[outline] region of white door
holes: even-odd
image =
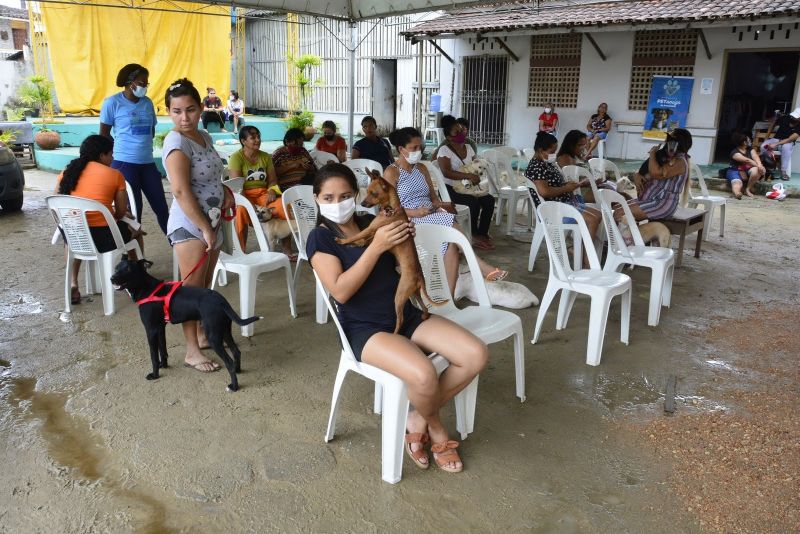
[[[374,116],[379,127],[383,127],[393,130],[396,125],[396,107],[397,93],[396,89],[397,73],[397,60],[384,60],[373,60],[372,65],[372,115]]]

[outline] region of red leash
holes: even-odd
[[[179,281],[160,282],[149,296],[136,301],[137,305],[152,302],[163,302],[164,319],[167,323],[171,321],[169,312],[171,299],[174,293],[184,284],[185,280],[189,277],[203,265],[210,255],[206,251],[199,261],[183,279]],[[157,295],[164,287],[168,287],[169,291],[164,295]]]

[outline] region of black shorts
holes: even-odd
[[[99,253],[108,252],[115,249],[116,245],[109,227],[105,226],[94,226],[89,228],[94,243]],[[117,221],[117,225],[121,234],[124,243],[131,241],[131,234],[129,225],[121,221]],[[66,242],[63,230],[59,227],[62,238]]]
[[[375,326],[367,328],[354,329],[347,334],[347,337],[356,360],[360,362],[363,349],[370,338],[375,334],[381,332],[394,333],[395,324],[383,326]],[[423,321],[421,312],[417,308],[407,307],[412,309],[404,314],[404,321],[399,332],[400,335],[410,339],[417,328]]]

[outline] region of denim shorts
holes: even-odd
[[[204,241],[202,239],[196,236],[181,226],[168,235],[170,243],[173,246],[180,243],[192,240]],[[219,228],[217,231],[217,237],[215,245],[215,251],[221,248],[223,244],[223,235]]]
[[[737,181],[735,180],[741,181],[743,180],[741,176],[741,172],[737,169],[732,168],[728,168],[725,175],[726,179],[730,182]]]

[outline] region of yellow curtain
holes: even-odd
[[[159,114],[165,113],[164,96],[167,87],[176,79],[187,76],[204,96],[206,86],[215,87],[224,102],[230,87],[231,50],[231,25],[230,8],[192,3],[148,2],[148,7],[175,9],[176,4],[188,10],[196,10],[213,15],[179,13],[93,6],[89,4],[77,6],[40,2],[58,103],[62,112],[97,115],[104,98],[122,89],[116,86],[116,77],[120,68],[129,63],[138,63],[148,68],[150,86],[147,94],[153,101]]]

